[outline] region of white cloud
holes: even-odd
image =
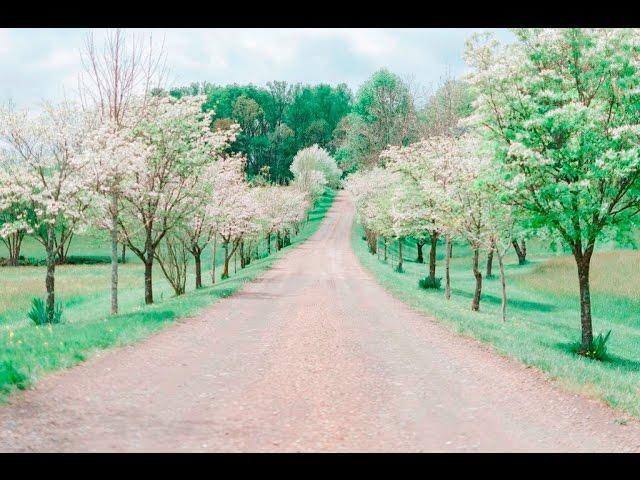
[[[273,29],[134,29],[134,33],[152,33],[155,42],[164,42],[171,82],[180,85],[203,81],[221,84],[237,82],[262,85],[271,80],[310,83],[346,83],[354,90],[378,68],[386,67],[404,77],[413,76],[416,82],[426,86],[438,81],[448,67],[453,74],[461,74],[465,68],[462,56],[464,41],[473,29]],[[55,100],[61,98],[63,89],[69,94],[81,69],[79,52],[87,29],[0,29],[0,98],[11,96],[17,103],[32,106],[43,98]],[[96,43],[101,43],[105,30],[94,31]],[[505,38],[510,34],[500,31],[500,37]]]
[[[30,68],[34,70],[46,70],[72,69],[76,70],[80,68],[81,64],[79,52],[79,48],[56,48],[49,52],[46,57],[31,64]]]

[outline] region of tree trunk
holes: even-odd
[[[126,263],[126,245],[123,241],[122,243],[122,248],[121,259],[121,263],[124,264]]]
[[[435,232],[431,234],[431,243],[429,255],[429,276],[435,283],[436,267],[436,260],[437,246],[438,234],[439,233]]]
[[[244,241],[241,241],[240,244],[239,252],[240,256],[240,265],[241,269],[244,269],[245,267],[245,260],[244,245]]]
[[[526,262],[526,252],[527,254],[525,240],[524,237],[521,241],[521,245],[519,245],[517,240],[515,239],[512,240],[512,244],[515,250],[518,257],[518,261],[519,265],[524,265]]]
[[[116,195],[112,195],[111,198],[111,264],[111,314],[115,316],[118,312],[118,246],[117,201]]]
[[[473,254],[473,263],[472,267],[475,280],[475,290],[473,298],[471,307],[472,311],[479,311],[481,293],[482,285],[482,274],[478,267],[479,263],[479,249],[474,247]]]
[[[398,272],[402,272],[403,264],[403,240],[400,236],[398,239],[398,259],[397,270]]]
[[[446,235],[446,243],[445,266],[445,297],[448,301],[451,297],[451,293],[450,270],[450,262],[452,254],[452,240],[450,235]]]
[[[213,251],[212,256],[212,284],[215,284],[216,280],[215,276],[216,266],[216,262],[217,242],[217,233],[214,233]]]
[[[506,289],[506,279],[504,269],[503,255],[499,252],[497,252],[499,267],[502,293],[501,302],[501,307],[502,321],[506,323],[507,296]]]
[[[57,260],[58,264],[66,264],[67,262],[68,254],[70,247],[71,242],[74,236],[72,231],[60,244],[56,246],[60,247],[57,250],[58,256]],[[64,234],[61,234],[61,239],[64,238]],[[55,243],[55,236],[54,241]]]
[[[384,247],[384,261],[387,262],[388,258],[388,246],[386,237],[383,237]]]
[[[267,254],[270,255],[271,253],[271,235],[270,233],[266,235],[267,245]]]
[[[282,237],[280,231],[278,231],[276,237],[276,250],[278,251],[282,249]]]
[[[145,267],[144,276],[145,300],[145,304],[153,304],[154,301],[153,296],[152,275],[153,263],[153,255],[149,253],[144,263]]]
[[[24,231],[19,231],[8,235],[6,239],[2,239],[3,243],[6,245],[9,252],[9,256],[7,266],[19,266],[19,262],[21,247],[22,242],[25,234]]]
[[[202,284],[201,261],[201,256],[202,252],[201,252],[200,248],[195,248],[192,253],[194,257],[195,263],[195,288],[198,289],[202,288]]]
[[[581,328],[582,332],[580,353],[585,353],[591,350],[593,341],[591,308],[590,291],[590,254],[584,254],[576,257],[578,273],[580,296],[581,324]]]
[[[493,262],[494,250],[493,248],[490,248],[487,254],[486,275],[487,278],[492,277],[492,266]]]
[[[376,254],[377,252],[377,235],[372,230],[366,229],[365,230],[365,235],[367,242],[370,255],[371,254]]]
[[[225,279],[229,277],[229,269],[230,255],[228,254],[229,250],[229,246],[227,241],[224,244],[224,261],[223,272],[221,278],[221,279]]]
[[[417,255],[417,257],[416,262],[421,264],[424,263],[423,250],[424,242],[422,242],[416,241]]]
[[[46,290],[46,311],[48,322],[53,324],[55,309],[55,270],[57,258],[56,259],[55,237],[54,226],[50,224],[47,224],[47,244],[46,248],[47,252]]]

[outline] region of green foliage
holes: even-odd
[[[593,339],[592,346],[588,349],[583,349],[580,343],[576,345],[576,351],[581,355],[593,359],[597,360],[602,361],[607,359],[607,343],[609,339],[612,332],[610,329],[603,337],[602,333],[601,333]]]
[[[111,257],[106,255],[70,255],[65,259],[64,264],[67,265],[90,265],[111,264]],[[45,266],[47,263],[46,258],[31,257],[25,257],[21,255],[19,258],[19,266]],[[0,258],[0,266],[6,263],[6,259]],[[121,259],[119,258],[119,263],[121,263]]]
[[[174,89],[170,93],[177,98],[186,95],[204,94],[208,97],[202,109],[215,111],[214,125],[222,125],[234,122],[239,123],[242,129],[230,151],[245,153],[248,159],[246,172],[250,178],[259,175],[266,166],[271,182],[284,183],[292,178],[289,168],[297,151],[315,144],[334,153],[334,131],[341,120],[351,109],[352,95],[345,83],[334,87],[325,84],[313,85],[289,84],[277,81],[268,83],[266,87],[257,87],[253,85],[235,85],[220,86],[207,83]]]
[[[583,293],[588,289],[590,260],[597,243],[605,238],[619,238],[637,225],[640,208],[640,103],[637,96],[640,90],[639,33],[633,29],[592,29],[588,28],[538,29],[516,29],[517,41],[503,46],[486,36],[475,36],[469,41],[466,56],[474,71],[468,78],[479,93],[469,125],[480,127],[495,160],[494,168],[505,186],[500,200],[520,207],[527,212],[529,226],[561,238],[573,253],[579,273],[578,280]],[[589,349],[592,337],[591,306],[586,294],[581,304],[582,349]]]
[[[473,295],[475,280],[469,269],[471,253],[469,243],[455,242],[451,264],[451,299],[446,301],[442,291],[416,289],[417,281],[424,276],[424,265],[411,262],[405,263],[405,274],[396,276],[385,262],[368,253],[366,242],[360,240],[363,229],[355,224],[352,239],[353,249],[359,260],[389,292],[415,309],[443,323],[457,333],[475,338],[492,345],[499,354],[514,358],[524,364],[539,368],[551,378],[556,378],[573,391],[584,392],[639,418],[638,388],[640,381],[640,361],[638,354],[640,327],[637,313],[640,309],[640,269],[634,268],[640,256],[638,251],[620,250],[597,252],[594,256],[592,294],[594,320],[606,330],[616,329],[616,341],[607,343],[607,360],[600,362],[576,354],[575,310],[577,285],[573,281],[576,268],[572,256],[556,257],[547,253],[545,240],[533,241],[528,245],[530,263],[519,267],[515,251],[509,251],[504,260],[509,292],[509,322],[501,322],[501,282],[485,282],[483,286],[481,312],[470,312],[469,301]],[[611,277],[618,277],[621,263],[627,267],[625,281],[611,285]],[[415,256],[416,250],[412,241],[405,245],[406,257]],[[437,269],[443,268],[445,251],[438,252]],[[553,264],[553,282],[549,282],[549,274],[544,267]],[[390,243],[389,256],[397,256],[397,246]],[[611,261],[619,256],[621,261]]]
[[[419,287],[423,289],[439,289],[441,286],[441,277],[437,277],[433,278],[433,277],[428,276],[423,278],[419,279],[418,284]]]
[[[451,78],[445,80],[428,100],[426,104],[422,110],[418,112],[419,119],[428,136],[429,135],[456,134],[460,131],[459,119],[467,117],[471,114],[473,110],[472,103],[474,96],[473,92],[469,85],[462,81]]]
[[[12,385],[21,390],[27,388],[29,381],[28,376],[15,367],[12,361],[2,361],[0,364],[0,393],[8,393]]]
[[[335,133],[335,141],[339,148],[336,157],[340,162],[341,168],[346,171],[352,171],[364,165],[372,166],[378,163],[378,155],[387,145],[405,145],[418,139],[417,118],[413,97],[407,84],[400,77],[386,69],[381,69],[374,73],[358,90],[351,113],[342,119]]]
[[[58,324],[62,322],[62,304],[58,301],[55,306],[54,311],[53,319],[50,321],[48,317],[44,301],[40,298],[32,298],[32,309],[27,313],[28,318],[32,320],[33,323],[38,326],[51,323],[54,324]]]
[[[69,367],[89,358],[96,350],[134,343],[159,330],[177,319],[196,315],[211,304],[232,294],[269,267],[290,249],[286,249],[254,261],[250,265],[227,279],[197,290],[192,290],[179,297],[170,296],[171,288],[161,277],[154,282],[154,288],[158,287],[159,297],[166,291],[165,300],[149,306],[140,305],[139,300],[141,291],[136,289],[140,282],[143,266],[136,262],[127,263],[121,270],[121,281],[127,281],[129,288],[121,290],[120,315],[104,317],[110,301],[109,290],[103,286],[89,293],[65,299],[65,322],[53,328],[32,328],[24,320],[24,313],[14,316],[4,308],[8,299],[3,297],[4,291],[0,288],[0,384],[0,400],[15,388],[26,388],[33,379],[38,378],[45,372]],[[292,240],[292,244],[299,244],[307,239],[316,231],[333,201],[336,192],[327,190],[309,213],[309,220]],[[89,281],[84,275],[94,271],[95,277],[89,282],[93,283],[108,276],[102,265],[90,266],[72,266],[64,267],[76,281],[83,284]],[[42,289],[41,280],[43,272],[36,269],[13,269],[14,283],[26,279],[31,283],[29,275],[34,274],[33,288]],[[79,254],[86,252],[99,253],[109,246],[79,237],[74,247]],[[219,249],[218,266],[222,261],[222,249]],[[65,295],[64,288],[59,288],[59,295]]]
[[[93,255],[71,255],[66,258],[65,264],[70,265],[87,265],[110,264],[111,262],[111,257],[104,255],[99,256]],[[120,263],[121,259],[118,260]]]

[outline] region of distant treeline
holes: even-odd
[[[236,84],[221,86],[205,82],[169,90],[170,95],[179,98],[186,95],[206,95],[204,110],[214,110],[214,126],[225,128],[231,123],[239,123],[243,131],[231,147],[231,152],[243,152],[247,158],[247,173],[250,178],[260,174],[268,181],[282,184],[288,182],[292,175],[289,169],[294,156],[301,149],[317,144],[331,153],[345,173],[380,164],[380,152],[389,145],[406,145],[424,137],[451,133],[456,128],[458,119],[470,114],[473,95],[465,83],[450,77],[444,78],[430,91],[419,91],[418,87],[386,69],[380,69],[372,74],[353,94],[345,83],[334,87],[326,84],[309,85],[292,84],[282,81],[269,82],[265,87]]]
[[[171,95],[178,98],[187,95],[205,94],[208,99],[202,108],[215,111],[214,124],[225,126],[230,123],[239,123],[242,131],[230,151],[246,153],[247,159],[247,172],[250,178],[261,173],[274,183],[286,183],[292,175],[289,169],[294,156],[300,149],[316,144],[335,154],[336,148],[334,141],[334,131],[342,118],[350,112],[353,101],[352,93],[345,83],[334,87],[324,84],[313,85],[291,84],[281,81],[273,81],[262,87],[251,85],[232,85],[220,86],[205,82],[170,90]]]

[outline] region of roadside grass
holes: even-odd
[[[287,247],[280,251],[254,261],[244,269],[237,268],[237,273],[224,280],[220,280],[218,270],[216,283],[197,290],[193,289],[193,277],[187,286],[192,290],[179,297],[175,296],[159,270],[154,273],[156,304],[148,306],[143,305],[142,266],[134,261],[123,266],[119,293],[121,314],[109,317],[109,266],[63,266],[57,269],[56,288],[64,306],[64,323],[59,325],[35,327],[25,317],[32,296],[43,296],[45,270],[41,267],[3,267],[0,271],[0,400],[4,401],[12,390],[27,388],[46,372],[72,366],[87,359],[97,350],[134,343],[150,335],[177,319],[193,316],[218,300],[232,294],[267,269],[292,247]],[[316,231],[333,201],[336,192],[327,191],[310,213],[308,221],[296,237],[292,238],[292,246],[302,243]],[[203,282],[211,284],[210,272],[203,272]]]
[[[459,333],[492,344],[499,354],[514,358],[525,364],[537,367],[571,390],[598,398],[636,418],[640,417],[640,271],[638,267],[640,252],[631,250],[605,251],[594,254],[592,273],[592,301],[594,334],[612,330],[606,361],[599,362],[578,356],[571,351],[580,338],[579,304],[577,294],[577,273],[571,257],[544,255],[542,249],[533,248],[534,257],[526,265],[518,266],[515,254],[506,257],[507,292],[508,298],[507,323],[502,323],[500,315],[501,297],[497,261],[493,261],[495,279],[484,278],[480,312],[476,313],[470,310],[475,281],[471,272],[471,251],[464,243],[454,245],[451,268],[452,298],[447,302],[444,297],[444,286],[439,290],[423,290],[418,287],[418,280],[428,275],[428,265],[415,263],[416,254],[415,243],[407,241],[405,245],[404,273],[396,273],[391,264],[391,254],[397,260],[397,246],[391,246],[388,263],[368,253],[361,226],[355,223],[352,233],[353,249],[361,262],[389,292],[412,307],[434,317]],[[437,276],[444,276],[444,246],[439,244]],[[425,261],[428,257],[428,247],[425,247]]]

